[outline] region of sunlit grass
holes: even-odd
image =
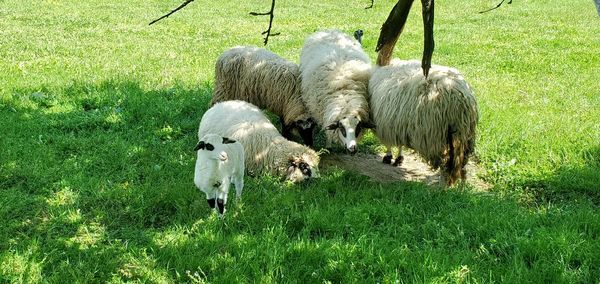
[[[497,1],[438,1],[436,8],[436,49],[432,62],[459,68],[476,92],[481,117],[475,159],[482,168],[482,178],[493,187],[487,194],[468,187],[445,191],[414,182],[380,184],[339,168],[322,171],[322,179],[295,186],[271,177],[247,177],[242,202],[232,200],[225,220],[209,213],[207,204],[193,184],[194,147],[199,119],[208,107],[212,91],[214,61],[223,50],[235,45],[261,45],[268,18],[248,16],[249,11],[267,11],[269,1],[195,1],[182,11],[150,27],[147,23],[178,5],[182,1],[39,1],[34,4],[13,0],[5,0],[0,7],[0,210],[0,282],[29,283],[123,282],[268,283],[292,282],[371,283],[455,282],[562,283],[593,283],[600,278],[599,248],[600,156],[600,58],[599,47],[600,21],[591,1],[558,2],[522,0],[485,14],[476,13],[495,5]],[[278,1],[273,30],[282,34],[271,38],[267,48],[297,63],[304,38],[317,29],[338,28],[348,32],[364,29],[364,48],[373,60],[379,28],[395,1],[375,1],[374,9],[363,9],[370,1]],[[419,2],[415,4],[394,56],[407,59],[421,58],[422,30]],[[361,144],[366,151],[382,151],[377,139],[369,133]]]

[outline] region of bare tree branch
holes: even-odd
[[[269,15],[270,16],[268,29],[265,31],[261,33],[266,35],[264,39],[264,45],[267,45],[269,37],[270,36],[275,36],[281,34],[279,33],[271,33],[272,24],[274,16],[275,0],[272,0],[271,7],[270,11],[264,13],[250,12],[250,15],[257,16],[265,15]]]
[[[426,78],[428,77],[428,73],[431,66],[431,61],[435,45],[434,40],[433,32],[434,24],[434,0],[422,0],[422,13],[424,28],[424,48],[422,58],[422,67],[423,73]]]
[[[163,19],[168,17],[172,14],[176,12],[184,7],[190,3],[194,1],[195,0],[186,0],[185,2],[178,7],[167,14],[149,23],[149,25],[151,25]]]
[[[500,7],[505,1],[506,0],[502,0],[501,2],[494,7],[487,10],[481,11],[478,13],[485,13],[496,9]],[[512,4],[512,0],[510,0],[506,3],[508,4]]]
[[[365,7],[365,9],[369,9],[373,7],[374,3],[374,0],[371,0],[371,2],[370,6]]]

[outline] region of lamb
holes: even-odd
[[[265,49],[247,46],[238,46],[225,51],[218,59],[215,66],[215,84],[212,104],[223,101],[232,100],[243,100],[251,103],[261,108],[267,109],[280,117],[283,136],[290,139],[292,132],[297,132],[306,145],[313,146],[312,135],[315,123],[309,114],[301,98],[300,72],[297,65]]]
[[[361,137],[361,128],[374,128],[369,117],[368,92],[368,82],[371,75],[371,65],[369,57],[365,54],[358,42],[347,35],[337,30],[330,30],[314,33],[307,38],[301,51],[300,66],[302,81],[302,97],[311,115],[320,127],[326,130],[326,147],[330,148],[333,140],[343,145],[353,154],[357,152],[357,144]]]
[[[376,68],[369,83],[371,114],[374,122],[377,126],[375,133],[387,149],[383,162],[392,163],[392,146],[398,146],[400,153],[394,161],[394,165],[400,165],[403,159],[401,151],[402,146],[410,147],[420,154],[434,170],[443,167],[442,177],[450,187],[460,178],[464,181],[466,177],[465,165],[467,164],[469,156],[474,150],[478,112],[476,100],[469,85],[458,70],[449,67],[433,65],[427,78],[421,73],[421,62],[393,60],[390,65]]]
[[[244,179],[243,181],[245,167],[244,150],[240,143],[225,137],[210,133],[199,138],[199,142],[194,149],[197,153],[197,158],[195,166],[195,171],[194,182],[197,187],[206,194],[207,201],[211,209],[215,210],[215,202],[218,207],[218,214],[222,217],[225,211],[230,184],[234,183],[236,190],[236,196],[239,201],[244,185]]]
[[[214,133],[237,140],[244,147],[246,172],[255,175],[268,174],[283,177],[293,182],[300,182],[307,179],[319,177],[319,171],[318,166],[320,158],[315,151],[303,145],[286,139],[279,133],[275,127],[260,110],[259,108],[247,102],[236,100],[217,103],[204,113],[199,128],[199,136],[208,133]]]

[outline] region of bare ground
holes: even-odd
[[[324,169],[336,167],[346,170],[357,172],[368,177],[373,181],[384,183],[390,183],[400,181],[412,181],[423,182],[429,185],[440,185],[440,175],[438,171],[433,172],[427,164],[423,162],[417,154],[411,151],[403,151],[404,159],[401,165],[397,167],[387,164],[382,163],[382,155],[363,153],[359,153],[353,156],[345,153],[337,153],[323,154],[321,160],[321,167]],[[490,186],[476,176],[482,171],[474,162],[470,162],[467,166],[467,183],[479,190],[484,191],[488,190]]]

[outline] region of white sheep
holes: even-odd
[[[377,127],[375,133],[387,148],[383,163],[392,163],[392,146],[397,146],[400,152],[393,165],[399,165],[403,160],[401,146],[412,148],[422,156],[434,170],[443,166],[442,176],[450,187],[460,178],[464,180],[466,176],[465,166],[469,156],[474,150],[478,113],[476,100],[468,84],[458,70],[448,67],[433,65],[427,78],[423,75],[420,62],[393,60],[390,65],[376,68],[369,83],[371,115]]]
[[[244,174],[245,166],[244,151],[243,147],[240,143],[225,137],[210,133],[199,138],[199,141],[194,150],[197,151],[197,158],[195,166],[195,171],[194,182],[197,187],[206,194],[206,198],[211,209],[215,209],[215,205],[218,206],[219,215],[223,216],[228,195],[230,184],[234,183],[236,190],[236,196],[239,201],[244,185]]]
[[[297,64],[287,60],[265,49],[248,46],[238,46],[225,51],[218,59],[215,65],[215,83],[212,104],[223,101],[232,100],[241,100],[249,102],[261,108],[267,109],[280,117],[283,136],[289,139],[292,132],[297,132],[306,145],[313,146],[312,135],[315,123],[309,114],[301,98],[300,72]]]
[[[320,176],[318,166],[320,159],[315,151],[305,146],[286,139],[278,132],[276,128],[257,107],[247,102],[236,100],[217,103],[204,113],[199,128],[199,136],[206,133],[215,133],[235,140],[243,145],[245,152],[246,172],[255,175],[268,174],[283,177],[293,182],[299,182],[308,178]]]
[[[307,38],[302,49],[300,61],[300,68],[302,79],[302,97],[311,115],[323,129],[333,131],[326,131],[326,147],[330,149],[332,140],[344,145],[352,154],[357,152],[357,143],[361,136],[361,128],[373,128],[369,115],[368,94],[368,82],[371,75],[371,65],[370,60],[356,40],[336,29],[314,33]]]

